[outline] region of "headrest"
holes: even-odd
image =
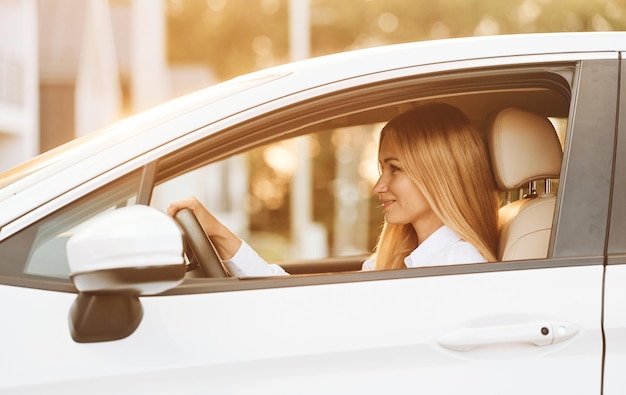
[[[518,108],[507,108],[498,112],[490,118],[487,140],[496,183],[499,188],[505,190],[510,190],[518,188],[531,181],[559,177],[562,159],[562,152],[560,143],[553,125],[547,118]]]

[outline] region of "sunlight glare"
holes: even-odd
[[[268,165],[281,176],[288,177],[292,176],[295,172],[297,167],[296,158],[293,150],[283,144],[273,144],[263,151],[263,158]]]

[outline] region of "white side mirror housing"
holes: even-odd
[[[183,243],[181,233],[174,220],[159,210],[143,205],[136,205],[120,208],[95,218],[80,229],[67,242],[67,253],[70,270],[70,276],[78,291],[92,293],[117,293],[124,292],[139,295],[156,294],[175,287],[183,281],[185,273],[185,266],[183,256]]]

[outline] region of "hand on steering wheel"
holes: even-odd
[[[224,278],[229,276],[222,264],[222,261],[210,238],[205,233],[193,212],[189,209],[185,208],[176,212],[174,218],[180,226],[182,230],[185,247],[185,253],[190,262],[197,262],[204,272],[206,277],[215,278]]]

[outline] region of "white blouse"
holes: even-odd
[[[444,225],[436,231],[406,257],[404,261],[407,268],[455,264],[478,263],[486,261],[478,251],[469,243],[463,240],[453,231],[448,227]],[[269,264],[258,255],[246,242],[242,240],[242,245],[232,258],[223,262],[231,275],[238,277],[255,276],[268,276],[289,275],[278,264]],[[368,259],[363,263],[362,270],[372,270],[376,267],[373,259]]]
[[[444,225],[434,232],[403,260],[407,268],[448,265],[455,264],[480,263],[487,261],[484,258],[470,243],[463,240],[451,229]],[[375,260],[369,259],[363,263],[363,270],[373,270],[375,267]]]

